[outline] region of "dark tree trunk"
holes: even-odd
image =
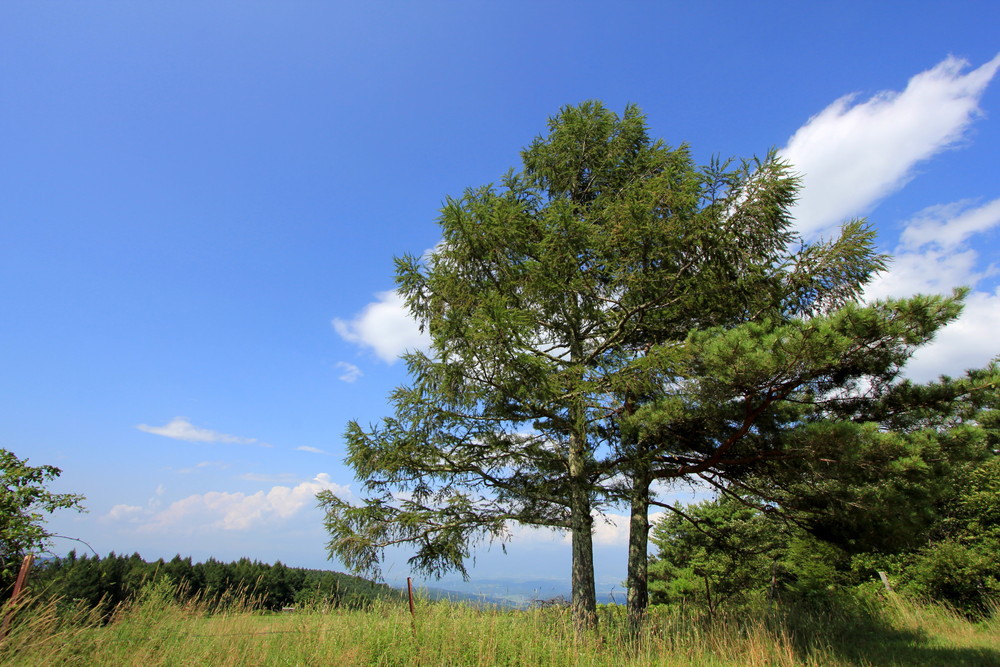
[[[649,521],[648,517],[650,477],[647,466],[643,465],[634,478],[632,491],[627,574],[627,615],[630,629],[635,636],[641,629],[648,604],[648,545]]]
[[[594,572],[591,505],[589,484],[586,473],[584,448],[578,435],[571,437],[569,464],[572,488],[571,493],[572,571],[571,577],[572,589],[572,611],[575,629],[578,634],[597,629],[596,598]]]

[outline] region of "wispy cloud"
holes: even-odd
[[[318,454],[329,454],[324,450],[318,448],[310,446],[300,446],[296,447],[296,451],[300,451]]]
[[[812,118],[793,135],[781,153],[803,176],[804,187],[794,213],[800,228],[807,237],[822,233],[851,217],[863,214],[883,198],[902,187],[912,176],[916,165],[960,141],[969,125],[980,115],[979,99],[1000,66],[1000,55],[969,73],[963,73],[970,63],[950,56],[936,66],[913,77],[903,91],[883,91],[859,103],[856,94],[844,96]]]
[[[803,175],[804,187],[794,212],[799,229],[809,238],[827,232],[845,219],[866,213],[882,199],[906,185],[920,163],[963,141],[971,124],[981,115],[978,102],[1000,67],[1000,54],[990,61],[969,72],[969,62],[950,56],[934,67],[912,77],[903,91],[884,91],[860,102],[855,94],[842,97],[800,127],[781,152]],[[904,225],[891,267],[866,288],[865,299],[909,296],[916,293],[947,293],[957,286],[975,287],[997,271],[995,265],[983,262],[977,249],[983,236],[1000,228],[1000,198],[981,205],[963,201],[926,208]],[[967,368],[985,365],[1000,349],[992,342],[1000,322],[1000,293],[980,290],[970,294],[961,318],[941,331],[933,342],[918,351],[906,369],[908,376],[921,382],[942,374],[958,374]]]
[[[145,432],[170,438],[190,442],[215,443],[250,444],[258,443],[257,439],[230,435],[192,425],[186,417],[176,417],[164,426],[152,426],[144,424],[137,425],[136,428]]]
[[[229,467],[229,464],[221,461],[203,461],[189,467],[176,469],[173,471],[179,474],[189,474],[212,467],[221,469],[225,469]]]
[[[356,365],[343,361],[335,363],[335,367],[344,371],[339,377],[339,379],[350,384],[354,382],[364,374],[362,372]]]
[[[140,523],[143,515],[145,511],[143,507],[139,506],[123,504],[119,504],[112,507],[110,511],[99,519],[106,523],[116,522],[133,523]]]
[[[373,350],[378,357],[387,363],[392,364],[406,351],[426,348],[429,344],[429,336],[425,333],[421,333],[417,323],[410,314],[401,296],[395,291],[386,291],[375,294],[376,301],[370,303],[352,319],[347,321],[336,318],[332,321],[333,328],[345,340]]]
[[[942,250],[951,250],[963,244],[976,234],[988,231],[1000,226],[1000,198],[978,207],[973,207],[971,202],[965,201],[931,207],[923,211],[907,224],[901,236],[901,247],[905,252],[924,247],[936,247]]]
[[[277,485],[268,490],[250,494],[213,491],[201,494],[195,494],[174,502],[161,510],[118,504],[101,519],[105,522],[141,523],[140,530],[147,532],[173,532],[195,533],[210,530],[244,531],[264,523],[278,522],[290,519],[306,506],[315,506],[315,496],[319,491],[330,490],[342,497],[351,498],[350,487],[333,483],[328,474],[322,473],[311,480],[293,486]]]

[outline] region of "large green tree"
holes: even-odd
[[[550,132],[523,152],[524,170],[506,174],[499,189],[489,185],[448,201],[439,220],[444,239],[425,264],[409,256],[397,261],[397,283],[414,315],[429,329],[433,343],[430,354],[413,353],[406,360],[414,383],[393,392],[394,416],[366,431],[353,422],[348,429],[349,461],[372,495],[362,507],[351,507],[328,494],[321,497],[327,508],[332,553],[354,569],[376,569],[381,546],[408,541],[418,548],[412,564],[427,573],[463,567],[471,539],[505,537],[510,521],[566,529],[572,533],[573,612],[579,629],[596,625],[592,540],[593,513],[601,504],[600,481],[612,473],[603,460],[612,447],[609,417],[619,406],[620,348],[663,295],[697,302],[698,249],[713,235],[709,215],[687,226],[670,221],[701,216],[702,176],[684,147],[674,150],[649,138],[641,112],[630,106],[621,119],[596,102],[567,108],[550,121]]]
[[[839,460],[845,469],[856,463],[839,456],[859,442],[872,440],[864,428],[814,421],[832,405],[843,403],[856,407],[873,403],[890,388],[911,353],[959,313],[961,293],[951,297],[923,297],[861,305],[850,299],[831,308],[809,312],[770,307],[751,319],[691,331],[683,342],[670,347],[685,350],[684,361],[666,366],[651,357],[644,362],[653,365],[644,378],[651,383],[643,392],[648,398],[623,425],[632,437],[621,439],[632,446],[624,450],[622,465],[631,472],[624,487],[631,493],[632,515],[629,574],[629,610],[633,620],[640,620],[646,601],[645,587],[647,517],[650,504],[660,504],[651,493],[652,481],[695,480],[724,492],[731,487],[752,489],[773,474],[787,474],[791,460],[818,472],[824,461]],[[844,294],[857,294],[865,282],[850,277]],[[841,241],[850,243],[847,227]],[[775,281],[788,281],[776,271]]]
[[[0,449],[0,591],[7,591],[15,580],[23,556],[46,548],[52,535],[45,527],[45,516],[61,509],[82,509],[80,504],[83,499],[81,495],[53,493],[46,488],[46,484],[61,473],[59,469],[50,465],[30,466],[27,459],[21,459],[7,449]]]
[[[683,599],[712,606],[721,600],[786,592],[829,597],[829,586],[870,583],[878,570],[886,571],[899,588],[953,604],[972,613],[984,610],[989,596],[1000,589],[999,533],[1000,458],[997,454],[1000,369],[995,363],[956,379],[947,378],[921,385],[905,382],[895,384],[877,401],[854,397],[825,406],[810,406],[815,414],[799,427],[785,431],[791,449],[808,451],[810,455],[769,461],[767,466],[725,488],[714,501],[679,507],[655,525],[651,537],[659,552],[650,570],[653,601],[671,602]]]
[[[779,454],[760,426],[794,394],[830,392],[885,370],[957,312],[956,301],[935,298],[844,309],[885,261],[872,250],[872,233],[860,222],[849,223],[834,241],[806,246],[795,235],[789,214],[798,181],[777,158],[697,168],[685,147],[673,149],[649,137],[643,114],[631,105],[620,118],[595,101],[564,109],[549,121],[549,131],[522,152],[523,169],[506,174],[499,187],[484,186],[447,201],[439,220],[444,239],[429,257],[397,259],[397,285],[412,313],[431,334],[431,351],[406,355],[412,382],[392,393],[394,415],[366,429],[353,422],[347,427],[348,460],[370,495],[357,507],[324,492],[330,553],[354,569],[377,573],[383,547],[406,543],[417,548],[411,563],[422,572],[461,571],[476,539],[504,539],[511,521],[571,531],[572,543],[573,619],[581,631],[596,625],[591,531],[594,513],[625,502],[632,505],[634,549],[630,550],[630,608],[644,609],[647,516],[652,480],[727,473]]]

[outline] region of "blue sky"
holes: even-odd
[[[1000,82],[1000,6],[990,2],[784,3],[405,2],[381,3],[259,2],[73,3],[6,1],[0,13],[0,448],[65,470],[55,489],[86,494],[88,514],[56,516],[49,526],[58,533],[84,539],[102,553],[256,559],[327,568],[315,491],[329,487],[349,496],[360,488],[341,462],[346,421],[373,422],[386,413],[386,393],[407,378],[395,356],[421,340],[392,295],[393,255],[422,252],[437,243],[436,213],[445,197],[497,179],[561,106],[597,97],[617,112],[633,101],[646,111],[654,136],[691,145],[696,157],[759,155],[778,147],[805,175],[806,189],[796,215],[803,233],[815,238],[849,217],[868,215],[897,262],[869,291],[872,297],[974,287],[965,316],[915,359],[910,372],[918,380],[983,365],[999,352],[1000,304],[996,267],[1000,221]],[[569,549],[558,534],[519,530],[505,558],[496,547],[479,553],[472,578],[568,577]],[[597,577],[608,582],[624,579],[624,524],[612,516],[597,532]],[[407,576],[395,555],[387,577]],[[76,546],[59,539],[57,553]]]

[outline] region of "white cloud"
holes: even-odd
[[[864,213],[884,197],[902,187],[912,176],[916,165],[959,141],[970,124],[979,115],[978,100],[1000,66],[999,56],[971,72],[962,74],[969,64],[963,60],[950,56],[936,66],[913,77],[903,92],[883,91],[863,102],[855,103],[856,95],[842,97],[812,118],[793,135],[781,153],[803,176],[803,189],[794,211],[800,230],[808,237],[827,231],[844,220]]]
[[[364,374],[362,372],[356,365],[341,361],[335,364],[335,367],[344,371],[344,373],[339,376],[339,379],[348,383],[352,383]]]
[[[603,516],[595,516],[594,521],[593,540],[595,545],[607,546],[628,544],[629,532],[630,516],[615,514],[606,514]]]
[[[901,253],[895,256],[889,270],[877,276],[865,291],[866,299],[909,296],[917,293],[938,294],[949,293],[954,286],[973,285],[985,275],[976,271],[978,256],[974,250],[969,249],[958,252],[943,252],[932,248],[918,253]]]
[[[628,543],[629,531],[629,516],[617,514],[606,514],[602,515],[595,513],[593,520],[593,540],[595,545],[604,546],[624,545]],[[554,529],[543,527],[519,524],[510,524],[509,533],[511,543],[522,544],[547,544],[556,543],[571,544],[572,538],[571,532],[566,529]]]
[[[289,519],[307,505],[314,506],[316,493],[323,490],[330,490],[342,497],[350,497],[350,488],[332,482],[328,474],[322,472],[312,480],[293,486],[274,486],[267,492],[262,490],[250,495],[239,492],[234,493],[213,491],[202,494],[195,494],[174,502],[164,509],[152,515],[141,529],[148,532],[159,532],[179,527],[188,532],[208,529],[215,530],[244,531],[262,523]]]
[[[984,232],[1000,225],[1000,198],[977,208],[970,208],[970,202],[966,201],[931,207],[923,211],[913,220],[909,222],[901,236],[901,247],[908,250],[917,249],[924,246],[935,246],[944,250],[950,250],[962,244],[975,234]]]
[[[135,427],[145,432],[170,438],[190,442],[217,443],[251,444],[256,443],[257,439],[230,435],[194,426],[184,417],[176,417],[167,424],[159,427],[142,424]]]
[[[423,349],[429,346],[429,336],[425,333],[421,333],[417,323],[410,314],[401,296],[397,291],[384,291],[376,294],[376,301],[370,303],[349,322],[336,318],[332,322],[335,331],[345,340],[373,350],[377,356],[387,363],[392,364],[407,350]]]
[[[124,504],[114,505],[108,513],[99,519],[103,522],[118,522],[139,523],[144,512],[144,507]]]
[[[1000,198],[977,207],[970,206],[969,201],[931,207],[919,213],[904,227],[892,266],[866,289],[865,299],[908,296],[918,293],[949,293],[954,287],[967,286],[974,288],[983,279],[998,272],[993,265],[983,267],[976,248],[983,245],[978,237],[1000,227]],[[940,331],[932,343],[918,350],[907,366],[906,375],[916,381],[930,381],[943,374],[955,376],[969,368],[982,367],[1000,352],[1000,345],[996,333],[1000,328],[1000,294],[981,290],[970,293],[961,317]]]
[[[875,279],[865,292],[866,298],[904,297],[919,293],[949,293],[954,287],[963,286],[973,287],[984,278],[996,272],[993,266],[982,267],[976,247],[983,244],[969,244],[973,238],[1000,227],[1000,198],[974,208],[968,201],[928,207],[906,223],[889,269]]]
[[[328,452],[319,448],[314,447],[310,446],[299,446],[295,447],[296,451],[301,451],[319,454],[327,454]]]
[[[961,141],[971,123],[980,115],[979,99],[1000,68],[1000,56],[970,72],[966,61],[952,57],[913,77],[902,92],[884,91],[858,103],[854,94],[839,99],[810,120],[794,134],[781,154],[803,173],[804,187],[794,212],[798,226],[807,238],[825,232],[849,217],[865,213],[886,196],[903,187],[913,175],[915,166]],[[993,264],[984,264],[979,252],[983,235],[1000,227],[1000,198],[977,206],[967,200],[926,208],[905,224],[890,269],[879,276],[866,288],[865,299],[909,296],[918,293],[948,293],[956,286],[975,287],[998,270]],[[960,318],[940,332],[934,341],[917,352],[905,371],[915,381],[931,380],[941,374],[958,375],[967,368],[983,366],[1000,352],[1000,346],[993,342],[1000,324],[1000,293],[973,291]]]
[[[932,343],[918,350],[907,366],[905,375],[915,381],[924,382],[936,379],[940,375],[960,376],[966,369],[983,367],[1000,353],[1000,301],[1000,289],[993,293],[979,292],[972,293],[967,300],[962,316],[940,332]]]

